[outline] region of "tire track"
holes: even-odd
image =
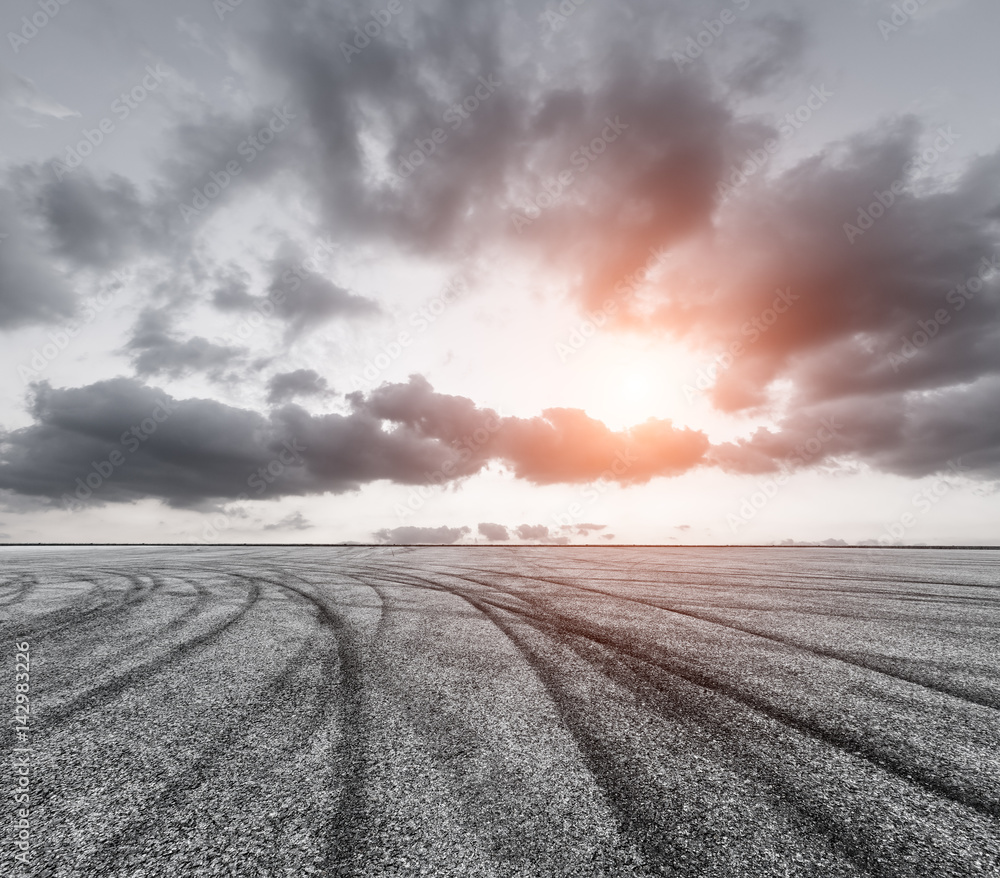
[[[327,875],[348,876],[355,874],[354,864],[360,841],[364,836],[365,794],[365,753],[369,738],[363,704],[363,675],[362,648],[344,617],[329,608],[326,602],[301,588],[286,582],[272,582],[277,586],[297,595],[312,605],[321,623],[333,633],[336,649],[341,714],[343,725],[337,750],[336,763],[341,772],[344,788],[324,841],[323,863]]]
[[[874,766],[894,775],[902,782],[916,785],[941,798],[950,800],[993,820],[1000,820],[1000,802],[965,783],[957,783],[947,775],[937,774],[925,767],[906,762],[899,752],[874,746],[862,733],[826,727],[823,723],[800,715],[762,695],[743,690],[679,656],[648,656],[623,643],[610,639],[606,633],[580,625],[570,617],[537,607],[529,598],[522,598],[533,606],[534,611],[543,613],[554,628],[589,639],[643,662],[647,662],[680,679],[729,698],[785,726],[810,736],[850,755],[864,759]],[[497,586],[457,574],[452,575],[478,586],[484,586],[519,599],[519,595],[505,591]],[[487,601],[499,609],[515,613],[527,619],[535,618],[528,612]]]
[[[866,662],[844,651],[815,646],[773,633],[768,633],[703,613],[680,609],[653,601],[615,593],[577,583],[548,579],[542,580],[569,589],[600,595],[618,601],[638,604],[722,627],[825,658],[830,659],[949,696],[965,702],[1000,711],[1000,695],[995,696],[959,686],[950,686],[934,682],[914,673],[877,665],[870,659]],[[520,579],[521,574],[509,574]]]
[[[775,788],[825,836],[829,836],[835,849],[842,851],[849,860],[872,875],[893,876],[900,874],[888,865],[904,861],[908,852],[905,844],[898,848],[878,851],[877,835],[871,838],[858,834],[857,827],[831,824],[829,815],[814,812],[802,801],[801,776],[777,782],[772,772],[770,777]],[[567,634],[602,649],[609,649],[621,659],[626,658],[662,674],[675,677],[703,690],[720,693],[730,698],[733,694],[714,687],[707,681],[678,674],[645,656],[623,648],[620,644],[594,637],[593,633],[565,624],[564,618],[550,613],[548,620],[542,620],[523,610],[497,603],[481,596],[475,596],[455,591],[487,615],[498,612],[511,614],[554,641],[562,643],[593,665],[593,659],[564,641]],[[743,703],[747,707],[776,721],[790,732],[802,734],[807,740],[833,747],[847,755],[873,763],[865,754],[846,749],[841,742],[814,735],[799,723],[788,723],[750,704]],[[654,677],[639,675],[649,688],[637,688],[619,675],[611,676],[615,681],[626,687],[638,698],[645,698],[649,694],[677,688],[654,683]],[[594,746],[597,759],[614,759],[614,746],[598,736],[590,735],[580,742],[582,751]],[[627,783],[619,783],[611,776],[612,795],[620,800],[618,808],[631,808],[637,791]],[[568,728],[574,729],[581,724],[593,709],[588,703],[576,711],[561,711]],[[746,765],[757,766],[760,761],[759,746],[773,745],[772,737],[766,735],[756,746],[749,742],[744,757]],[[690,700],[684,700],[680,712],[673,710],[666,711],[685,721],[697,712]],[[738,747],[746,733],[745,728],[729,728],[726,741]],[[648,824],[648,817],[633,814],[625,826],[638,826],[643,832]],[[721,726],[718,717],[711,713],[701,716],[701,721],[718,730]],[[887,769],[886,773],[905,784],[916,782],[905,771],[901,774]],[[560,668],[552,665],[547,674],[559,686]],[[509,625],[503,629],[520,650],[523,646]],[[525,598],[486,584],[495,590],[523,602]],[[932,784],[926,791],[943,799],[937,786]],[[958,800],[956,804],[970,808],[969,801]],[[728,713],[723,709],[719,716],[726,717]],[[466,579],[461,575],[449,574],[459,579]],[[885,766],[875,763],[876,767],[886,770]],[[608,674],[604,666],[597,669]],[[664,712],[662,701],[658,712]]]
[[[115,618],[119,618],[144,600],[151,587],[143,582],[140,575],[115,570],[111,571],[98,569],[93,573],[128,580],[129,586],[124,589],[110,590],[99,580],[87,575],[76,576],[72,581],[83,581],[92,583],[94,587],[81,595],[70,606],[33,616],[21,624],[0,628],[4,636],[8,636],[8,631],[19,631],[22,638],[40,642],[71,628],[84,633],[89,625],[105,625]],[[74,605],[80,601],[87,601],[92,604],[95,598],[112,598],[82,609]]]
[[[513,643],[538,676],[579,748],[586,765],[617,816],[622,832],[634,842],[651,865],[679,869],[691,876],[709,875],[717,864],[713,850],[692,848],[677,821],[666,826],[656,805],[659,798],[658,786],[620,754],[617,745],[589,723],[589,705],[579,704],[563,682],[563,672],[530,645],[516,627],[502,618],[503,608],[467,595],[461,595],[494,623]],[[798,825],[805,823],[812,835],[827,840],[831,853],[838,853],[857,869],[874,876],[889,876],[895,874],[880,868],[878,859],[833,825],[828,814],[818,813],[803,802],[800,789],[771,774],[767,779],[772,793],[772,805],[781,806],[799,818]],[[611,670],[605,662],[599,664],[586,651],[565,641],[565,633],[528,618],[521,620],[541,634],[571,651],[599,673],[628,691],[657,716],[668,716],[686,725],[688,719],[672,706],[656,700],[642,683],[651,684],[650,679]],[[679,850],[694,862],[678,863]]]
[[[164,626],[128,640],[123,645],[104,654],[88,653],[87,658],[100,669],[106,666],[117,667],[125,656],[133,656],[143,647],[154,644],[181,629],[201,615],[208,606],[211,594],[208,588],[194,577],[183,580],[193,588],[193,603],[176,615]],[[79,691],[78,675],[88,675],[89,671],[87,666],[80,668],[74,667],[61,682],[57,679],[54,683],[51,671],[46,675],[44,693],[45,699],[55,699],[68,690]],[[106,632],[98,628],[99,633],[92,632],[87,635],[87,641],[101,640],[110,635],[122,641],[124,633],[121,629],[121,624],[108,621]],[[150,574],[160,592],[165,591],[166,581],[156,574]],[[140,610],[146,605],[144,600],[135,606]],[[71,644],[65,648],[70,652],[74,651]],[[50,646],[47,650],[51,656],[54,649]]]
[[[6,588],[13,585],[15,590],[12,594],[4,596],[0,601],[0,608],[8,609],[25,600],[27,596],[38,586],[38,579],[36,575],[30,573],[18,574],[11,580],[4,582],[0,588]]]
[[[253,707],[246,710],[226,726],[223,732],[215,737],[209,747],[198,754],[190,764],[157,793],[154,800],[146,804],[143,815],[123,824],[109,838],[102,838],[100,850],[76,865],[80,870],[93,869],[92,874],[109,875],[120,861],[122,849],[148,835],[153,835],[164,821],[164,817],[187,806],[195,794],[208,782],[213,771],[235,747],[248,730],[263,720],[260,704],[254,703]],[[266,699],[263,715],[271,714],[279,709],[287,709],[288,696],[291,692],[291,676],[279,672],[263,689]],[[312,643],[307,641],[287,661],[280,670],[292,666],[311,649]]]
[[[42,731],[61,724],[80,711],[98,708],[116,699],[122,692],[147,680],[194,651],[209,645],[242,620],[259,599],[261,589],[252,582],[245,598],[233,615],[203,632],[176,645],[166,654],[142,663],[107,681],[87,689],[65,704],[50,708],[35,723],[36,729]]]
[[[667,717],[691,730],[691,719],[677,705],[666,703],[658,685],[632,668],[625,670],[613,666],[623,664],[625,657],[615,654],[602,660],[595,659],[594,646],[605,652],[612,648],[587,637],[575,637],[576,643],[568,642],[566,630],[478,596],[411,574],[413,586],[449,593],[464,600],[488,620],[515,646],[542,684],[578,748],[586,766],[617,817],[621,832],[639,848],[648,862],[661,868],[682,868],[690,876],[710,875],[716,863],[712,851],[692,849],[680,827],[690,825],[691,819],[667,827],[655,807],[659,799],[658,783],[641,773],[599,729],[589,728],[593,710],[589,703],[582,704],[569,692],[562,663],[555,664],[536,649],[503,614],[519,616],[521,623],[581,659],[593,671],[629,692],[656,717]],[[764,781],[772,793],[771,806],[799,820],[790,820],[801,829],[804,822],[813,836],[824,840],[830,852],[838,854],[855,869],[876,876],[895,874],[880,870],[877,860],[866,849],[831,822],[831,814],[818,811],[803,801],[798,784],[769,772]],[[750,753],[741,752],[740,772],[762,776],[758,750]],[[678,865],[678,851],[682,849],[695,862]],[[649,661],[636,661],[639,666],[649,667]],[[708,724],[718,728],[717,718]]]

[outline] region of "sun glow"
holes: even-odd
[[[631,401],[636,402],[646,399],[649,395],[650,387],[650,383],[646,374],[639,371],[629,371],[624,374],[622,382],[622,390],[625,396]]]
[[[628,344],[619,341],[609,344],[599,353],[595,342],[594,360],[589,363],[595,377],[585,405],[594,411],[595,415],[614,429],[626,429],[644,422],[651,417],[661,418],[679,416],[684,408],[683,397],[677,399],[679,387],[675,387],[674,376],[682,374],[672,357],[666,357],[662,351],[656,352],[635,349],[623,350]]]

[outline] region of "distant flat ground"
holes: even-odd
[[[0,617],[9,682],[1,682],[7,716],[13,716],[14,642],[31,643],[33,871],[37,876],[721,876],[999,876],[1000,859],[1000,552],[951,550],[596,548],[135,548],[0,548]],[[5,733],[2,872],[12,875],[10,733]]]

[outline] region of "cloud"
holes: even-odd
[[[347,398],[375,415],[410,426],[421,434],[458,446],[461,464],[471,465],[497,459],[512,467],[516,476],[537,484],[580,483],[604,479],[628,484],[645,482],[657,476],[677,475],[705,462],[710,442],[701,432],[675,428],[669,420],[651,419],[627,431],[614,431],[577,409],[548,409],[536,418],[499,417],[492,409],[479,409],[471,399],[437,394],[422,376],[412,376],[407,384],[384,385],[372,392],[368,400],[354,393]]]
[[[538,7],[527,3],[489,5],[441,0],[430,14],[401,14],[359,54],[334,51],[368,13],[350,7],[268,4],[266,24],[248,38],[247,52],[262,66],[262,74],[283,84],[299,116],[287,144],[295,159],[287,163],[320,213],[323,231],[347,242],[447,258],[494,252],[537,260],[553,273],[579,266],[583,292],[599,304],[613,285],[644,262],[649,248],[682,238],[711,221],[715,187],[727,156],[749,142],[758,125],[737,120],[711,79],[712,63],[698,64],[698,72],[681,73],[663,49],[687,24],[699,24],[699,12],[678,3],[646,5],[641,15],[593,7],[573,20],[574,39],[562,39],[530,65],[523,64],[525,46],[539,41]],[[745,89],[762,89],[790,68],[805,43],[799,23],[772,15],[746,21],[773,57],[767,67],[742,70]],[[512,222],[565,170],[573,184],[524,231]],[[606,132],[612,135],[597,157],[585,150]],[[711,54],[730,63],[732,54],[720,43]],[[211,139],[192,125],[192,138]],[[220,123],[207,115],[202,127]],[[583,59],[589,76],[578,76]]]
[[[1000,390],[1000,152],[975,159],[946,182],[932,180],[958,135],[947,128],[926,131],[913,119],[904,117],[814,156],[775,178],[748,184],[721,205],[715,225],[676,249],[662,278],[641,304],[634,295],[625,310],[647,309],[646,331],[664,331],[697,348],[707,362],[715,361],[718,377],[708,395],[718,409],[736,414],[769,414],[778,425],[711,455],[728,468],[751,473],[779,465],[831,418],[843,425],[840,435],[807,461],[810,466],[832,458],[852,459],[884,471],[916,476],[937,472],[959,457],[983,475],[996,474],[999,454],[997,431],[981,416],[978,406],[996,407]]]
[[[0,486],[18,494],[64,501],[80,489],[79,499],[97,503],[128,502],[144,497],[157,497],[175,506],[197,506],[210,501],[348,492],[379,479],[407,485],[445,484],[476,474],[492,461],[509,465],[523,478],[536,482],[584,482],[600,478],[625,482],[647,481],[658,475],[674,475],[702,462],[707,442],[701,434],[675,430],[666,422],[648,422],[632,431],[616,432],[578,412],[554,418],[550,412],[536,419],[501,418],[466,398],[436,394],[424,378],[413,376],[408,384],[384,385],[368,395],[350,394],[351,413],[313,415],[291,403],[266,415],[205,399],[176,399],[164,391],[123,377],[73,389],[55,389],[45,382],[36,384],[29,411],[35,423],[0,436]],[[121,459],[107,476],[98,477],[113,453]],[[601,452],[584,453],[577,447],[595,441]],[[622,464],[633,453],[640,455],[633,470]],[[562,447],[571,455],[568,462],[554,454]],[[87,493],[87,479],[100,486]]]
[[[296,512],[288,515],[279,521],[264,527],[264,530],[305,530],[314,528],[314,525],[305,518],[301,512]]]
[[[518,477],[539,484],[586,482],[602,479],[627,484],[644,483],[657,476],[678,475],[705,462],[710,443],[702,432],[675,428],[669,420],[651,419],[626,431],[614,431],[577,409],[548,409],[539,417],[528,419],[512,418],[504,419],[493,444],[499,456],[511,466]]]
[[[0,232],[7,236],[0,241],[0,330],[8,330],[31,324],[57,323],[67,320],[76,313],[77,303],[71,287],[64,274],[55,267],[48,251],[38,240],[29,225],[12,192],[0,189]]]
[[[301,268],[306,256],[297,248],[287,244],[283,249],[283,254],[274,260],[269,267],[271,279],[268,298],[275,304],[276,314],[286,321],[289,334],[294,337],[311,328],[337,318],[371,317],[380,313],[380,307],[372,300],[352,293],[319,274],[303,272]]]
[[[21,209],[42,223],[42,235],[55,256],[67,260],[76,266],[108,271],[127,260],[163,252],[171,238],[165,218],[143,200],[136,185],[124,176],[113,174],[101,181],[85,168],[77,169],[58,179],[47,165],[23,165],[10,171],[11,184],[19,199]]]
[[[212,304],[219,310],[223,312],[243,312],[252,310],[259,299],[250,294],[249,289],[250,276],[241,270],[234,269],[223,276],[211,297]]]
[[[268,382],[267,387],[268,391],[267,402],[272,405],[280,404],[291,400],[299,396],[328,396],[330,392],[326,379],[320,376],[314,369],[300,369],[294,371],[275,374]]]
[[[678,71],[670,50],[701,28],[705,10],[678,3],[586,8],[525,64],[525,47],[539,41],[538,6],[440,0],[429,14],[408,9],[357,55],[345,55],[339,44],[369,12],[349,5],[267,2],[224,23],[248,89],[228,111],[195,96],[171,110],[174,127],[163,136],[163,159],[142,186],[118,173],[99,178],[83,167],[59,180],[41,163],[11,167],[1,200],[0,329],[70,320],[77,307],[73,287],[82,271],[162,260],[151,297],[202,295],[223,313],[273,307],[290,345],[316,325],[379,316],[380,302],[357,294],[339,271],[302,273],[303,251],[275,230],[261,281],[242,268],[218,270],[204,253],[203,223],[238,196],[294,204],[304,226],[370,255],[470,261],[486,252],[538,268],[539,285],[557,278],[585,310],[616,300],[617,326],[681,341],[709,362],[740,344],[708,395],[717,409],[772,425],[712,448],[706,435],[657,419],[617,432],[577,409],[549,408],[534,418],[503,417],[467,398],[438,394],[420,379],[349,396],[350,414],[312,416],[293,405],[269,415],[201,400],[177,400],[180,413],[199,408],[219,425],[225,446],[241,449],[235,468],[202,479],[201,460],[219,454],[194,423],[179,419],[194,441],[164,426],[132,459],[144,479],[116,472],[101,497],[158,496],[178,504],[245,491],[243,465],[267,466],[270,438],[306,435],[319,452],[267,488],[269,495],[351,490],[379,479],[411,484],[456,482],[495,464],[534,484],[583,483],[604,478],[627,486],[709,465],[739,473],[852,462],[913,477],[938,471],[957,461],[978,477],[998,474],[1000,437],[990,415],[1000,401],[1000,275],[988,277],[970,297],[967,281],[1000,253],[1000,153],[982,155],[959,169],[949,162],[955,135],[904,117],[813,152],[794,166],[765,168],[724,199],[717,189],[741,156],[778,134],[776,121],[748,114],[742,100],[781,87],[800,67],[810,34],[805,18],[752,10],[690,70]],[[91,388],[40,391],[35,424],[14,433],[2,452],[6,479],[49,497],[45,457],[88,470],[81,450],[110,423],[64,427],[60,407],[102,392]],[[221,380],[244,352],[177,332],[149,301],[129,345],[139,378],[202,374]],[[241,164],[240,180],[185,223],[178,209],[233,159]],[[277,94],[288,96],[288,124],[248,162],[239,145],[274,117]],[[266,393],[275,406],[324,389],[323,379],[273,377]],[[62,115],[25,82],[4,77],[0,90],[40,112]],[[652,248],[668,257],[640,286],[624,282],[645,266]],[[843,427],[809,453],[823,422]],[[402,159],[434,146],[411,172],[401,173]],[[928,151],[941,156],[915,171],[907,163]],[[566,168],[572,180],[553,198],[548,191]],[[248,440],[225,433],[237,421],[250,430]],[[250,81],[268,84],[267,93],[250,94]],[[52,440],[50,446],[27,447],[28,438]]]
[[[791,547],[848,547],[853,545],[843,540],[830,538],[820,542],[798,541],[791,539],[786,539],[781,541],[776,545]],[[865,541],[858,545],[879,545],[878,541]]]
[[[790,17],[774,13],[765,13],[755,20],[752,27],[746,31],[750,36],[743,55],[724,76],[724,80],[732,91],[748,95],[759,95],[787,76],[801,63],[807,43],[807,27],[802,17]]]
[[[413,544],[427,544],[444,545],[456,543],[466,534],[470,532],[470,527],[451,528],[444,526],[434,528],[410,526],[403,526],[392,529],[382,529],[373,534],[379,542],[398,545]]]
[[[480,523],[478,526],[478,533],[483,536],[488,540],[496,542],[499,541],[509,541],[510,535],[506,527],[498,524],[488,523]]]
[[[222,380],[226,368],[242,358],[242,352],[236,348],[219,345],[198,336],[181,340],[170,329],[170,319],[163,310],[146,309],[140,316],[132,338],[126,348],[133,354],[136,373],[141,376],[165,375],[171,377],[181,377],[192,372],[202,372],[214,380]]]
[[[79,117],[80,113],[66,107],[41,92],[33,81],[11,71],[0,64],[0,104],[10,108],[15,119],[27,127],[36,127],[41,124],[39,117],[48,117],[56,119]]]
[[[530,525],[524,524],[516,527],[515,532],[519,539],[527,541],[534,541],[548,544],[559,545],[568,545],[570,541],[569,537],[555,537],[550,535],[549,527],[542,525]]]

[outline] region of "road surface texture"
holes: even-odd
[[[4,734],[3,876],[554,876],[1000,876],[1000,554],[994,551],[633,548],[353,547],[0,548],[0,621],[7,652],[4,704],[13,717],[15,643],[30,644],[30,871],[14,869],[12,734]]]

